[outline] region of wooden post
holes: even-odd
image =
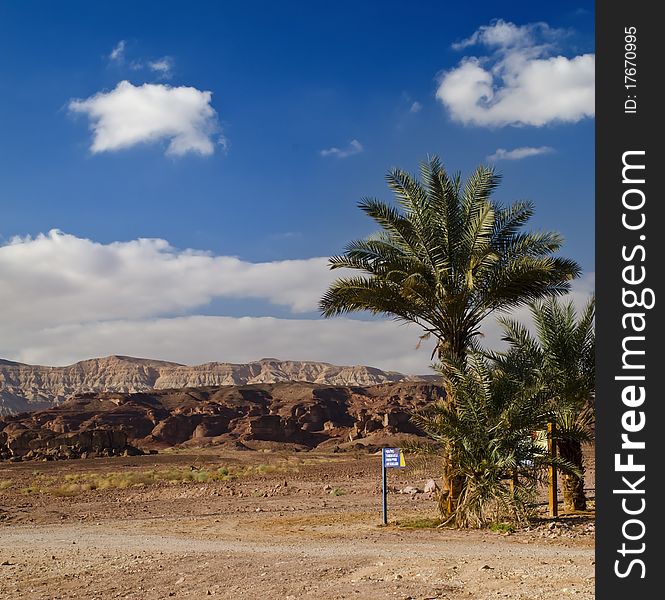
[[[548,496],[549,502],[549,516],[553,518],[558,517],[557,486],[557,471],[555,466],[552,463],[549,468],[549,492]],[[548,453],[552,459],[556,458],[556,443],[554,439],[556,432],[556,426],[555,422],[550,422],[548,425]]]
[[[518,474],[518,470],[514,469],[512,473],[512,476],[510,482],[510,486],[511,494],[514,498],[519,483]]]

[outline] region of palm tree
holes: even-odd
[[[436,340],[435,352],[440,361],[462,367],[470,349],[474,348],[481,323],[488,314],[498,310],[508,310],[530,301],[568,292],[570,280],[579,275],[581,269],[574,261],[554,256],[561,246],[561,236],[553,232],[521,232],[533,213],[533,204],[519,201],[505,208],[490,199],[501,178],[491,169],[480,165],[463,185],[460,174],[449,177],[436,155],[421,164],[421,180],[399,169],[388,171],[387,181],[397,200],[398,207],[370,198],[363,198],[358,206],[380,226],[380,232],[368,238],[349,242],[343,255],[332,257],[329,264],[332,269],[348,269],[359,271],[359,275],[342,277],[333,282],[320,301],[321,313],[327,317],[359,311],[388,315],[399,321],[415,323]],[[462,478],[449,479],[444,472],[449,489],[449,512],[453,512],[456,498],[465,485]],[[447,402],[455,404],[454,394],[449,394]]]
[[[582,444],[592,439],[594,428],[594,414],[592,402],[595,395],[595,342],[594,323],[595,301],[592,297],[578,317],[572,302],[563,303],[554,298],[530,304],[530,311],[535,325],[536,337],[532,335],[526,327],[511,319],[500,319],[504,332],[503,339],[512,345],[506,352],[492,354],[495,364],[506,373],[519,374],[525,381],[540,382],[548,398],[554,421],[557,426],[557,450],[562,459],[575,466],[577,472],[562,472],[562,484],[565,510],[570,511],[586,510],[586,498],[584,490],[584,474]]]
[[[320,301],[321,313],[327,317],[358,311],[388,315],[399,321],[415,323],[436,339],[435,353],[462,363],[479,334],[480,324],[489,313],[498,310],[507,310],[542,297],[567,293],[571,279],[579,276],[580,268],[573,260],[553,256],[561,247],[562,237],[554,232],[521,232],[533,213],[533,205],[528,202],[517,202],[506,208],[489,199],[501,178],[491,169],[479,166],[463,185],[459,174],[449,177],[436,155],[421,164],[421,181],[400,169],[392,169],[387,176],[387,181],[397,200],[399,208],[369,197],[362,199],[358,206],[381,227],[380,233],[348,244],[343,255],[331,257],[330,269],[349,269],[360,271],[361,275],[338,278],[330,287]]]
[[[412,418],[434,443],[416,443],[408,445],[406,449],[418,455],[439,454],[451,457],[451,475],[465,482],[453,512],[448,512],[445,495],[440,495],[439,507],[447,522],[460,527],[480,527],[506,520],[519,523],[527,521],[533,510],[537,484],[541,482],[545,466],[551,462],[546,450],[531,433],[545,428],[550,416],[550,409],[542,386],[523,382],[493,367],[480,354],[472,353],[462,369],[449,368],[447,378],[457,401],[452,405],[444,401],[435,402]],[[570,468],[563,460],[554,460],[555,464],[563,469]]]

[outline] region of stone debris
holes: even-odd
[[[429,480],[428,480],[423,489],[424,493],[434,493],[439,490],[439,488],[435,481],[436,480],[431,479]]]
[[[559,520],[547,522],[528,528],[528,530],[538,532],[541,537],[553,539],[556,538],[578,538],[595,535],[595,523],[582,519],[573,517],[566,520]]]

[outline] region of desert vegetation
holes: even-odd
[[[582,444],[593,440],[595,421],[593,402],[595,398],[595,340],[594,325],[595,299],[591,298],[578,317],[572,302],[563,303],[554,299],[531,304],[530,310],[535,328],[535,336],[523,325],[511,319],[500,319],[504,329],[504,340],[511,344],[507,351],[491,355],[499,370],[509,376],[541,389],[548,409],[548,419],[556,425],[555,441],[561,461],[567,468],[562,469],[562,477],[565,511],[584,511],[588,507],[584,491],[584,467],[582,457]]]
[[[33,471],[31,481],[19,490],[24,494],[42,494],[60,496],[72,496],[88,491],[120,490],[158,485],[198,483],[229,482],[241,479],[269,474],[293,474],[298,472],[299,465],[309,463],[305,461],[280,459],[271,463],[221,466],[213,465],[180,467],[176,466],[164,469],[99,472],[82,472],[71,474],[48,475],[38,470]],[[0,481],[0,490],[9,488],[14,484],[11,480]],[[346,492],[339,487],[331,492],[332,495],[342,495]]]
[[[358,206],[380,226],[379,232],[365,239],[350,242],[342,255],[330,258],[330,268],[356,270],[359,275],[342,277],[334,282],[319,302],[322,314],[329,317],[364,310],[421,326],[424,338],[433,338],[435,366],[446,389],[446,396],[413,417],[435,444],[411,445],[411,451],[441,454],[444,488],[439,505],[444,522],[461,527],[479,527],[508,518],[519,522],[528,518],[534,490],[546,464],[554,464],[563,471],[568,507],[583,507],[583,499],[571,500],[583,485],[580,445],[588,431],[588,414],[584,409],[594,386],[587,362],[593,354],[592,335],[593,309],[588,307],[577,329],[571,307],[561,308],[554,298],[569,292],[571,280],[580,275],[580,267],[572,260],[556,256],[563,242],[559,233],[523,231],[535,209],[530,202],[517,202],[505,208],[491,198],[501,179],[493,170],[480,165],[465,183],[459,174],[449,175],[436,156],[421,164],[420,179],[397,168],[386,175],[397,204],[365,197]],[[506,338],[513,346],[505,356],[487,354],[479,342],[481,324],[488,316],[513,309],[531,302],[534,319],[548,311],[570,344],[550,342],[544,331],[545,317],[539,323],[541,346],[526,337],[526,328],[505,320]],[[535,435],[553,421],[560,425],[557,441],[562,456],[556,460],[546,453]],[[541,349],[525,360],[532,346]],[[514,361],[522,370],[507,367]]]

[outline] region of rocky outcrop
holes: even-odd
[[[302,381],[332,386],[369,386],[384,383],[423,379],[365,366],[337,366],[326,363],[301,361],[285,361],[269,358],[245,364],[217,363],[189,366],[168,362],[119,356],[112,356],[82,361],[66,367],[34,366],[0,359],[0,416],[46,408],[65,401],[75,394],[89,392],[110,392],[131,393],[162,389]]]
[[[342,443],[380,435],[405,434],[421,434],[410,420],[411,414],[445,395],[442,387],[421,382],[404,382],[365,387],[331,386],[298,382],[161,390],[139,393],[85,393],[48,410],[0,418],[0,457],[9,458],[61,457],[124,453],[134,446],[146,450],[163,448],[183,444],[194,445],[243,444],[251,447],[252,442],[292,443],[309,449],[330,441]]]
[[[51,430],[39,428],[34,429],[19,426],[5,428],[0,434],[0,459],[21,460],[39,459],[50,460],[78,458],[93,456],[135,455],[143,452],[127,443],[127,436],[122,430],[92,429],[71,433],[59,434]]]

